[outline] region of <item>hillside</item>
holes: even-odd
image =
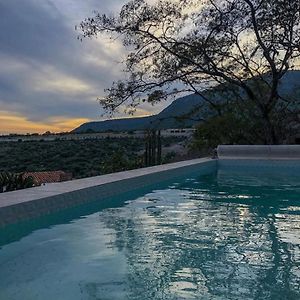
[[[175,100],[167,107],[159,113],[159,114],[147,117],[132,118],[114,119],[102,121],[87,122],[81,125],[77,128],[72,131],[78,133],[89,131],[101,132],[106,131],[120,131],[143,130],[149,128],[157,128],[161,129],[190,127],[194,125],[195,121],[187,120],[184,121],[177,118],[190,112],[204,100],[199,96],[193,94],[183,97],[179,98]]]
[[[148,126],[153,118],[152,116],[148,117],[130,118],[117,119],[113,119],[102,121],[100,121],[88,122],[81,125],[77,128],[73,130],[73,132],[78,133],[80,133],[90,131],[98,132],[113,131],[123,131],[142,130]]]
[[[190,127],[196,124],[196,121],[182,119],[181,117],[193,111],[198,106],[204,102],[203,98],[195,94],[191,94],[174,100],[171,104],[159,113],[159,114],[147,117],[134,118],[114,119],[102,121],[87,122],[72,131],[78,133],[89,131],[99,132],[108,131],[122,131],[143,130],[149,128],[165,129],[172,128],[181,128]],[[295,92],[299,93],[300,89],[300,71],[290,71],[282,78],[279,90],[283,95],[289,95]],[[197,117],[201,117],[199,113]]]

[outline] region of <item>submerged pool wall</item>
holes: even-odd
[[[249,160],[253,159],[256,160],[300,160],[300,145],[219,145],[217,149],[218,157],[221,160],[231,159],[238,160],[243,159]]]
[[[112,197],[131,191],[137,190],[146,186],[151,186],[153,189],[164,181],[179,178],[188,174],[195,173],[198,175],[208,174],[216,171],[217,167],[217,161],[212,159],[205,158],[158,166],[122,172],[106,175],[82,179],[59,183],[48,184],[44,186],[0,194],[0,227],[56,212],[68,208],[91,202],[107,200]]]
[[[217,167],[219,171],[225,171],[227,170],[245,172],[258,174],[264,172],[272,173],[273,172],[279,172],[283,175],[286,173],[300,176],[300,145],[220,145],[217,150],[218,154],[218,160]]]

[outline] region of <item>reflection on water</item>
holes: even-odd
[[[16,242],[4,246],[0,251],[0,299],[143,299],[147,300],[206,299],[300,299],[300,179],[295,177],[275,177],[265,173],[258,177],[220,171],[217,175],[190,178],[170,185],[168,189],[156,190],[127,203],[121,207],[104,209],[68,224],[56,225],[49,229],[38,230]]]

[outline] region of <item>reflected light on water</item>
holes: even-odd
[[[275,180],[276,178],[243,176],[229,173],[191,178],[139,196],[119,207],[103,209],[68,223],[37,230],[17,241],[3,246],[0,252],[0,299],[28,300],[35,299],[132,299],[151,300],[208,299],[224,300],[229,299],[300,299],[300,273],[299,269],[300,251],[300,181],[288,178]]]

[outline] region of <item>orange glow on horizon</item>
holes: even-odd
[[[90,121],[90,119],[84,118],[72,118],[62,117],[50,118],[42,122],[36,122],[29,120],[25,117],[21,115],[14,115],[8,112],[0,111],[0,134],[4,134],[17,133],[21,134],[32,133],[43,133],[47,131],[53,132],[53,133],[70,131],[83,123]]]

